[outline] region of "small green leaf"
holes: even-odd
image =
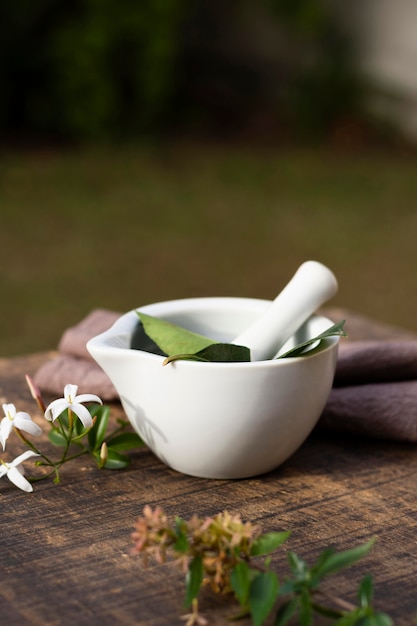
[[[177,537],[176,541],[174,545],[174,550],[181,553],[186,553],[188,549],[189,545],[187,534],[187,527],[183,519],[176,515],[175,520],[175,526],[174,528],[176,537]]]
[[[95,450],[100,448],[104,440],[110,416],[110,410],[109,406],[96,404],[91,406],[89,409],[92,418],[96,417],[95,423],[88,433],[88,442],[91,450]]]
[[[131,432],[125,432],[127,433],[122,433],[110,438],[107,442],[108,446],[117,451],[129,450],[135,448],[144,446],[144,442],[138,434]]]
[[[187,607],[191,605],[193,600],[197,597],[201,587],[203,579],[204,571],[203,563],[201,556],[195,556],[190,563],[187,571],[186,578],[186,595],[184,604]]]
[[[157,345],[168,357],[177,354],[194,354],[216,342],[206,337],[180,327],[168,321],[150,316],[141,312],[137,311],[140,320],[148,337],[152,339]]]
[[[372,602],[373,591],[373,587],[372,576],[366,575],[362,580],[360,584],[358,593],[360,606],[364,608],[370,606]]]
[[[119,452],[109,447],[107,451],[108,455],[105,463],[103,468],[110,469],[123,469],[127,467],[131,463],[131,459],[128,456],[120,454]],[[97,456],[99,457],[99,453]]]
[[[294,552],[290,551],[287,553],[287,557],[292,573],[299,579],[305,578],[309,570],[307,565],[305,561],[299,557],[294,553]]]
[[[67,442],[66,438],[62,435],[62,433],[54,428],[49,431],[48,437],[51,443],[57,446],[66,446]]]
[[[330,574],[332,574],[342,569],[351,565],[365,556],[371,549],[376,539],[372,539],[364,544],[348,550],[338,553],[333,553],[322,563],[318,569],[314,568],[316,574],[321,578]]]
[[[173,547],[176,552],[182,553],[186,553],[189,547],[189,542],[187,536],[184,532],[182,532],[178,534],[176,541]]]
[[[285,602],[278,608],[273,625],[274,626],[285,626],[290,620],[293,616],[298,606],[299,602],[298,598],[295,597]]]
[[[231,573],[230,578],[231,584],[236,597],[241,605],[244,606],[247,604],[251,579],[249,563],[242,561],[236,564]]]
[[[299,618],[300,626],[312,626],[314,619],[314,615],[311,601],[311,597],[309,591],[304,588],[299,595],[300,603]]]
[[[266,533],[257,538],[254,542],[252,546],[251,552],[251,556],[262,556],[267,554],[273,551],[279,547],[283,543],[287,540],[290,535],[290,531],[283,532],[272,532]]]
[[[72,440],[79,440],[85,436],[87,432],[87,429],[86,429],[81,421],[76,414],[73,413],[74,424],[73,435]]]
[[[315,337],[308,340],[299,344],[278,357],[278,359],[287,358],[291,358],[299,356],[303,356],[304,350],[309,346],[317,342],[320,342],[324,339],[334,336],[341,336],[346,337],[347,335],[343,328],[345,320],[344,320],[330,327],[326,330]],[[305,356],[312,354],[313,350],[309,352],[306,352]],[[317,348],[318,349],[322,348],[320,344]]]
[[[254,626],[261,626],[268,616],[272,609],[278,595],[279,586],[278,579],[275,573],[270,571],[260,573],[251,581],[249,592],[249,605]]]
[[[369,606],[364,607],[357,607],[351,611],[344,614],[334,622],[334,626],[393,626],[393,620],[386,613],[377,613]]]
[[[383,613],[377,613],[372,616],[374,621],[370,622],[369,621],[370,626],[393,626],[393,621],[387,614]]]
[[[297,589],[297,582],[290,579],[287,579],[282,582],[280,586],[279,593],[280,596],[283,596],[291,594],[296,593]]]

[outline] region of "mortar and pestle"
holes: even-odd
[[[222,479],[238,479],[262,474],[275,468],[289,458],[306,439],[319,419],[331,389],[336,365],[339,336],[323,339],[323,348],[299,357],[280,359],[274,357],[326,330],[334,322],[314,312],[325,302],[336,294],[337,282],[332,272],[322,264],[314,261],[304,262],[274,301],[253,298],[217,297],[181,299],[149,304],[124,314],[111,328],[87,342],[87,349],[113,382],[129,421],[148,446],[161,461],[179,472],[200,477]],[[131,348],[131,339],[138,322],[137,310],[168,321],[216,340],[246,346],[251,350],[251,362],[200,362],[181,359],[163,367],[163,356]]]

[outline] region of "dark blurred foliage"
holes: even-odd
[[[339,24],[329,10],[316,0],[124,0],[20,0],[0,3],[0,128],[5,135],[67,140],[90,140],[135,139],[161,132],[182,130],[233,133],[252,128],[254,132],[269,132],[273,128],[286,134],[323,136],[344,120],[360,115],[362,87],[355,71],[354,56]]]

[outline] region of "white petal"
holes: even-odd
[[[13,467],[8,470],[7,475],[10,481],[23,491],[29,492],[33,492],[33,487],[29,482],[22,474],[17,467]]]
[[[71,409],[78,417],[82,423],[85,428],[89,428],[91,427],[93,423],[91,415],[87,408],[80,404],[72,404]]]
[[[16,418],[21,418],[25,419],[32,420],[31,416],[26,412],[20,411],[16,413],[15,414],[13,419],[16,420]]]
[[[31,417],[26,413],[18,413],[14,420],[14,426],[19,429],[29,433],[36,436],[42,434],[42,429],[38,425],[33,422]]]
[[[73,403],[75,398],[77,394],[78,386],[76,385],[70,384],[66,384],[64,390],[64,397],[67,402],[72,403]]]
[[[6,416],[9,416],[13,418],[16,413],[16,409],[14,404],[3,404],[2,407],[4,412]]]
[[[13,422],[8,418],[10,417],[4,417],[1,422],[0,425],[0,440],[2,444],[4,451],[6,444],[6,442],[11,432],[13,426]]]
[[[31,450],[27,450],[14,459],[10,464],[9,462],[9,467],[16,467],[22,463],[29,458],[35,456],[40,456],[39,454]]]
[[[4,476],[7,472],[9,468],[4,464],[1,464],[0,467],[0,478]]]
[[[44,415],[46,419],[50,421],[54,421],[64,410],[68,408],[69,404],[65,399],[62,398],[55,400],[49,404],[45,411]]]
[[[92,401],[97,403],[102,404],[102,400],[96,395],[92,394],[81,394],[77,396],[76,396],[73,401],[75,403],[81,403],[88,402]]]

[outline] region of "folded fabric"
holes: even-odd
[[[96,309],[86,316],[81,322],[65,331],[59,343],[57,356],[44,363],[36,373],[34,377],[34,381],[43,393],[61,396],[66,383],[77,384],[79,393],[93,393],[97,395],[104,401],[113,401],[118,399],[118,395],[110,379],[91,357],[86,347],[87,341],[96,335],[106,330],[122,315],[118,312],[102,309]]]
[[[332,390],[318,424],[319,429],[356,434],[400,441],[417,442],[417,380],[368,384],[334,388]]]
[[[318,429],[353,433],[392,440],[417,442],[417,335],[375,322],[363,316],[340,309],[322,311],[335,321],[345,318],[349,339],[340,341],[339,355],[334,382],[328,401],[318,424]],[[121,313],[97,308],[78,324],[66,330],[59,343],[57,356],[47,362],[39,369],[34,378],[35,382],[43,392],[60,396],[66,383],[78,384],[79,393],[95,393],[105,401],[118,401],[118,393],[105,373],[93,360],[85,346],[89,339],[109,328],[119,317]]]

